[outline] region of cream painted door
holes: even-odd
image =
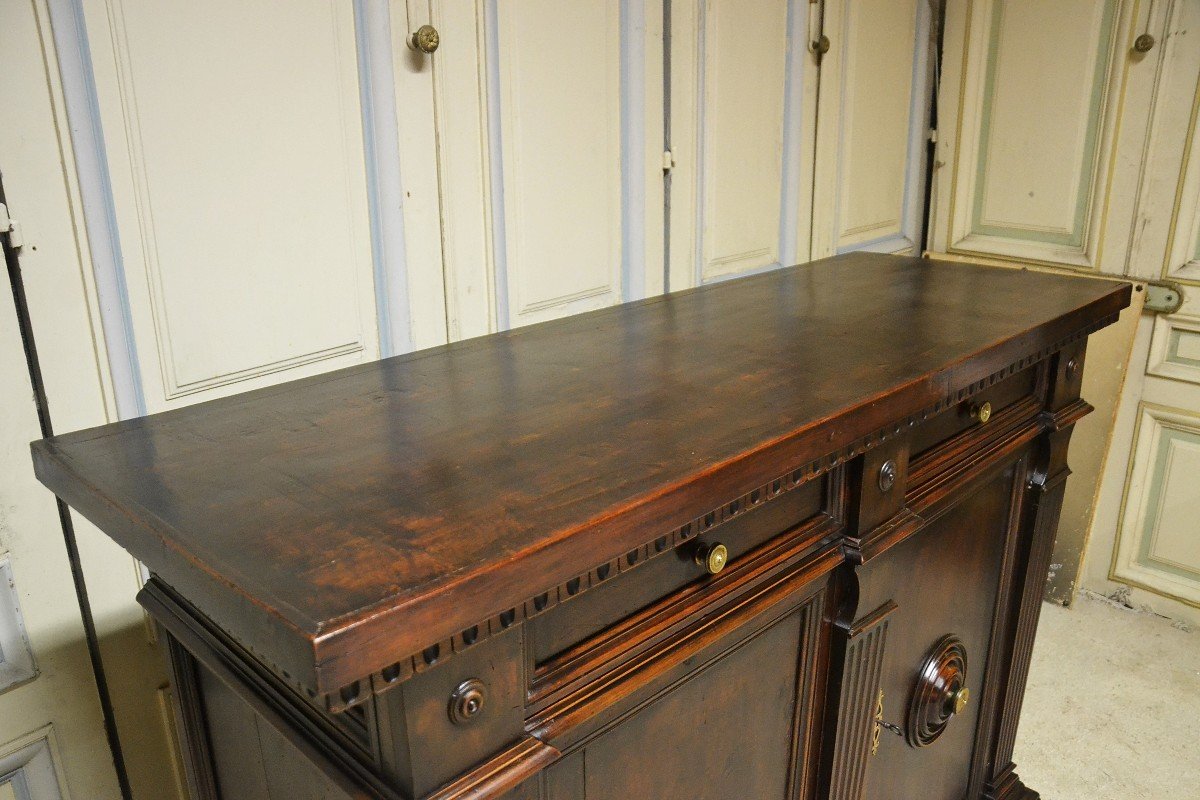
[[[1152,153],[1174,149],[1176,173],[1195,86],[1189,84],[1183,114],[1174,80],[1176,58],[1164,55],[1187,48],[1174,20],[1197,9],[1194,0],[1142,3],[1131,0],[1066,0],[1050,3],[1033,0],[951,0],[947,5],[929,249],[949,257],[1096,277],[1115,276],[1135,280],[1159,276],[1164,262],[1162,247],[1178,183],[1149,168]],[[1120,497],[1133,426],[1128,402],[1117,403],[1123,387],[1141,386],[1152,319],[1139,313],[1145,294],[1141,286],[1120,322],[1091,339],[1083,393],[1097,408],[1077,426],[1072,445],[1072,469],[1048,585],[1048,598],[1068,604],[1079,587],[1100,588],[1093,565],[1103,562],[1106,575],[1118,516],[1111,475],[1119,467],[1115,496]],[[1145,53],[1133,47],[1139,34],[1153,35],[1155,44]]]
[[[919,254],[924,240],[926,176],[937,25],[937,3],[933,0],[824,0],[824,21],[820,33],[828,38],[829,50],[821,60],[812,218],[812,257],[818,258],[856,250]]]
[[[1148,56],[1158,68],[1158,100],[1153,111],[1151,145],[1147,148],[1143,189],[1147,201],[1139,217],[1132,257],[1140,278],[1175,282],[1181,289],[1185,301],[1177,313],[1146,318],[1141,325],[1115,434],[1114,456],[1107,470],[1086,578],[1089,585],[1106,593],[1133,586],[1126,601],[1193,624],[1200,623],[1200,376],[1200,127],[1200,52],[1191,35],[1200,28],[1200,3],[1181,1],[1166,4],[1155,30],[1158,43]]]
[[[181,406],[380,357],[382,330],[408,326],[408,314],[375,293],[376,278],[393,278],[372,244],[394,220],[372,217],[373,175],[365,144],[374,141],[369,73],[356,33],[356,5],[339,0],[172,2],[137,0],[36,0],[41,26],[23,46],[44,49],[44,75],[21,86],[25,92],[45,91],[50,122],[36,131],[24,111],[16,118],[62,159],[37,174],[64,176],[62,204],[44,201],[26,214],[26,227],[56,232],[56,258],[41,259],[49,243],[26,234],[44,268],[29,270],[30,303],[35,329],[47,333],[43,365],[59,431]],[[93,527],[77,517],[81,554],[133,795],[138,800],[179,797],[170,692],[154,629],[133,599],[144,577],[137,563]],[[390,351],[408,332],[387,339]]]
[[[429,254],[440,248],[445,284],[447,337],[452,340],[599,308],[661,292],[662,123],[653,110],[661,107],[662,11],[659,2],[587,0],[564,3],[547,0],[416,0],[391,5],[398,91],[419,89],[422,76],[428,81],[430,101],[414,90],[401,102],[419,112],[401,124],[401,138],[429,157],[415,166],[405,195],[413,210],[438,208],[441,240],[425,247]],[[440,47],[430,55],[416,53],[406,42],[421,24],[433,24],[440,33]],[[408,225],[414,237],[429,237],[429,226]],[[433,136],[421,135],[429,112]]]
[[[810,24],[808,4],[799,0],[693,0],[671,3],[670,137],[669,288],[675,290],[809,260],[817,74],[817,59],[805,48]]]

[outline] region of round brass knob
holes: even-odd
[[[450,698],[449,707],[449,715],[452,722],[457,725],[465,725],[474,721],[483,711],[486,698],[486,686],[478,679],[470,679],[463,682],[455,689]]]
[[[1133,48],[1136,52],[1144,54],[1150,51],[1154,46],[1156,42],[1155,37],[1148,33],[1144,33],[1136,37]]]
[[[986,401],[981,404],[976,404],[971,407],[971,417],[978,420],[981,424],[986,422],[992,417],[992,407],[991,403]]]
[[[970,689],[964,686],[953,692],[948,695],[948,705],[952,710],[952,714],[961,714],[969,703],[970,695]]]
[[[716,575],[724,569],[728,562],[728,550],[726,546],[720,543],[714,543],[708,546],[701,543],[697,548],[695,556],[696,563],[702,566],[710,575]]]
[[[436,28],[429,24],[420,26],[417,31],[412,34],[411,40],[412,48],[428,54],[434,53],[438,48],[440,44],[440,35]]]

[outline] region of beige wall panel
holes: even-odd
[[[1033,0],[995,3],[989,34],[983,138],[976,189],[978,196],[974,222],[976,230],[999,229],[1017,236],[1057,235],[1069,239],[1082,233],[1077,218],[1094,158],[1095,118],[1108,55],[1103,28],[1112,10],[1112,3],[1080,0],[1046,3]]]
[[[1196,511],[1200,506],[1200,481],[1195,480],[1200,471],[1200,413],[1142,402],[1133,452],[1134,464],[1146,468],[1132,471],[1126,487],[1125,509],[1112,571],[1113,578],[1136,584],[1182,601],[1200,606],[1200,539],[1196,535]]]
[[[1113,154],[1130,60],[1127,47],[1136,3],[1119,0],[1067,0],[1055,4],[1024,0],[986,2],[951,3],[948,11],[946,76],[942,120],[952,122],[946,144],[951,158],[944,163],[950,174],[938,177],[944,216],[936,227],[945,238],[934,247],[978,256],[1023,259],[1049,264],[1098,269],[1107,200],[1113,178]]]
[[[749,2],[708,2],[704,17],[701,114],[703,158],[701,192],[703,205],[701,275],[704,280],[763,267],[779,261],[784,100],[786,78],[787,4],[778,0],[753,0]]]
[[[290,3],[283,15],[276,3],[229,1],[165,6],[143,0],[91,0],[85,4],[129,291],[129,301],[149,411],[373,358],[378,352],[353,14],[350,4],[319,0]]]
[[[596,0],[563,4],[547,0],[534,0],[498,5],[500,105],[507,274],[511,323],[526,324],[608,305],[620,300],[622,255],[621,251],[620,4]]]
[[[925,0],[874,0],[864,3],[850,3],[846,30],[848,51],[844,105],[843,178],[847,186],[871,187],[871,191],[842,192],[839,243],[851,244],[886,233],[899,233],[904,206],[905,177],[907,172],[914,48],[918,5]],[[886,76],[889,80],[879,80],[877,76]]]
[[[918,94],[926,92],[930,8],[926,0],[864,2],[832,2],[827,5],[824,32],[831,40],[831,50],[823,61],[818,131],[813,237],[813,256],[820,257],[864,246],[896,252],[911,252],[916,244],[913,238],[921,213],[912,201],[923,199],[924,147],[928,105],[925,96],[914,97],[914,76],[919,80]]]
[[[446,33],[432,62],[435,121],[437,133],[438,192],[441,204],[443,253],[449,336],[453,340],[486,334],[497,329],[495,270],[492,245],[493,235],[488,132],[487,127],[487,53],[485,12],[483,0],[435,0],[431,4],[433,26]]]

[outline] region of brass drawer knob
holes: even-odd
[[[986,401],[980,404],[975,404],[971,406],[970,414],[972,418],[977,419],[979,423],[986,423],[992,417],[992,406],[990,402]]]
[[[718,542],[710,545],[700,543],[696,549],[695,558],[696,563],[703,567],[710,575],[716,575],[724,569],[728,561],[728,550],[725,545]]]

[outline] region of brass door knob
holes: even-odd
[[[437,50],[440,44],[440,35],[436,28],[431,25],[426,24],[421,26],[411,37],[411,45],[415,49],[428,54],[432,54]]]
[[[965,709],[969,702],[970,696],[970,689],[964,686],[955,691],[949,692],[947,696],[947,708],[953,714],[961,714]]]
[[[992,404],[986,401],[980,404],[975,404],[971,406],[970,414],[972,418],[977,419],[981,424],[986,422],[992,417]]]
[[[710,545],[700,543],[696,549],[695,558],[696,563],[703,567],[710,575],[716,575],[724,569],[728,561],[728,550],[726,546],[720,543],[714,543]]]

